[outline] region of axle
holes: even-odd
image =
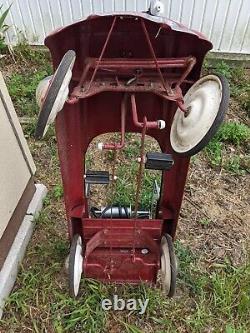
[[[94,207],[91,208],[91,213],[97,218],[111,218],[118,219],[116,218],[124,219],[128,219],[134,216],[134,212],[131,207],[121,206],[108,206],[106,207],[101,207],[101,209],[98,209]],[[140,218],[146,219],[150,217],[150,211],[145,210],[141,210],[137,212],[137,217]]]

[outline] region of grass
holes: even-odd
[[[227,264],[223,268],[204,271],[198,265],[199,257],[179,242],[176,243],[176,250],[179,261],[179,270],[178,289],[186,291],[175,300],[169,300],[162,295],[158,289],[154,289],[142,284],[138,286],[123,286],[105,285],[89,279],[83,282],[81,288],[81,298],[74,300],[69,297],[66,282],[67,278],[62,267],[68,248],[67,242],[56,236],[47,211],[37,220],[37,228],[45,228],[48,233],[46,241],[27,253],[28,260],[33,262],[28,270],[23,268],[19,274],[16,287],[8,300],[6,316],[0,323],[4,329],[8,329],[13,332],[18,332],[21,322],[23,327],[36,332],[43,332],[49,329],[55,333],[66,332],[108,332],[104,329],[110,321],[118,327],[120,332],[145,332],[145,322],[148,328],[154,327],[154,332],[179,332],[178,327],[191,332],[204,332],[210,327],[218,332],[227,327],[247,333],[250,323],[249,308],[250,266],[235,268]],[[132,298],[149,299],[149,305],[144,315],[139,315],[137,311],[114,313],[106,312],[101,309],[101,300],[111,296],[115,293],[125,299]],[[187,307],[191,300],[193,305],[191,312]]]
[[[66,277],[62,270],[62,264],[68,252],[68,245],[67,241],[63,241],[55,234],[53,225],[50,224],[50,220],[48,215],[43,214],[39,219],[37,223],[39,227],[45,228],[50,233],[45,243],[37,245],[34,251],[30,251],[27,255],[33,258],[33,263],[29,270],[21,270],[17,282],[18,287],[11,295],[7,303],[8,313],[8,320],[3,323],[7,327],[16,331],[20,324],[20,319],[25,328],[26,323],[35,332],[42,332],[51,325],[55,332],[81,332],[86,329],[89,332],[102,332],[103,323],[106,315],[101,308],[101,300],[105,295],[102,291],[106,288],[95,281],[87,280],[82,286],[82,295],[81,299],[75,300],[69,297],[67,291],[67,286],[61,287],[58,278],[62,274],[66,281]],[[43,318],[39,318],[39,314],[43,314]]]
[[[236,155],[232,155],[229,159],[226,160],[224,167],[226,170],[235,174],[239,174],[244,173],[244,168],[242,168],[241,161],[241,160],[240,156]]]
[[[61,184],[57,184],[57,186],[56,184],[53,191],[53,195],[56,200],[61,199],[63,196],[63,188]]]
[[[242,123],[234,122],[225,122],[221,127],[218,132],[215,136],[209,143],[205,149],[205,153],[212,167],[221,167],[223,166],[225,170],[238,174],[245,170],[249,171],[248,170],[249,168],[246,162],[247,155],[242,157],[238,155],[232,154],[228,154],[225,148],[229,145],[233,146],[233,150],[238,148],[242,148],[243,150],[247,150],[247,148],[245,149],[250,139],[250,128],[246,125]]]
[[[127,133],[126,136],[126,145],[124,149],[118,153],[118,160],[116,172],[117,180],[115,184],[115,191],[108,191],[107,198],[108,203],[118,204],[122,206],[130,206],[135,201],[136,191],[136,181],[138,174],[139,165],[138,158],[140,155],[140,137],[136,134]],[[155,180],[160,186],[161,180],[161,172],[152,170],[144,170],[143,175],[143,182],[140,194],[140,208],[150,210],[152,203],[153,191],[153,187]],[[158,151],[159,148],[157,143],[152,144],[151,139],[146,136],[145,146],[146,144],[146,151]],[[87,155],[87,166],[91,169],[95,168],[94,159]],[[114,158],[113,152],[106,152],[105,155],[108,162],[112,165]],[[117,134],[114,134],[114,138],[116,138]]]
[[[223,124],[217,135],[218,140],[222,142],[229,143],[230,143],[237,146],[242,145],[246,143],[250,140],[250,128],[246,125],[242,123],[232,122],[228,122]]]
[[[9,28],[9,26],[5,24],[6,17],[7,17],[11,6],[10,6],[4,11],[2,11],[3,5],[4,4],[0,4],[0,55],[6,51],[7,47],[5,43],[5,38],[4,34]]]
[[[205,152],[210,163],[212,167],[216,167],[221,166],[222,158],[222,143],[215,139],[214,139],[209,142],[205,149]]]
[[[48,61],[48,54],[42,51],[31,49],[24,42],[13,49],[13,56],[16,62],[17,66],[17,71],[10,76],[7,76],[7,85],[11,96],[16,108],[16,110],[19,116],[32,117],[36,116],[39,112],[36,102],[36,89],[38,84],[42,79],[51,74],[51,67]],[[22,67],[17,65],[22,62]],[[5,66],[9,64],[7,63]]]
[[[136,188],[136,177],[137,177],[139,162],[131,162],[130,166],[126,165],[119,165],[117,172],[118,179],[116,183],[115,192],[114,196],[108,199],[111,202],[116,202],[122,205],[129,206],[135,200]],[[141,201],[140,199],[141,208],[146,209],[150,209],[152,200],[153,190],[153,185],[155,180],[160,184],[161,179],[161,175],[157,172],[145,170],[144,173],[144,180],[140,195]]]
[[[38,113],[38,107],[36,106],[35,95],[36,88],[38,84],[42,79],[48,75],[48,72],[42,70],[35,73],[25,73],[19,74],[19,73],[12,75],[10,79],[7,83],[10,88],[9,91],[12,96],[15,96],[13,100],[17,106],[20,116],[27,116],[32,117]]]
[[[0,333],[31,332],[79,332],[98,333],[115,332],[144,333],[205,332],[246,333],[250,331],[250,294],[250,266],[249,262],[240,267],[234,267],[228,257],[216,267],[206,261],[205,253],[196,251],[179,241],[175,242],[176,253],[179,261],[178,290],[176,298],[171,300],[165,297],[158,289],[142,284],[138,286],[122,285],[123,286],[107,285],[88,279],[82,280],[80,296],[76,301],[68,296],[67,275],[64,268],[64,262],[69,250],[62,205],[63,189],[60,182],[56,152],[56,141],[52,129],[43,143],[35,143],[31,137],[35,125],[34,121],[25,126],[25,133],[28,137],[38,166],[38,177],[47,182],[51,190],[46,199],[43,211],[36,223],[36,231],[33,237],[13,291],[8,300],[4,317],[0,324]],[[51,73],[47,55],[30,49],[24,44],[15,50],[16,70],[8,78],[8,86],[19,116],[35,117],[36,111],[34,94],[38,80]],[[237,174],[247,166],[245,153],[249,138],[249,128],[241,122],[227,122],[207,147],[204,155],[206,162],[215,167],[220,167]],[[122,153],[121,159],[129,161],[120,165],[117,171],[118,178],[115,198],[109,198],[123,204],[129,204],[134,201],[135,189],[130,183],[136,178],[138,167],[136,160],[140,145],[135,136],[129,135],[126,139],[131,143]],[[111,297],[114,293],[126,299],[133,298],[149,298],[149,305],[144,315],[139,315],[137,311],[106,312],[101,309],[101,302],[103,298]],[[154,179],[160,182],[161,174],[153,171],[145,171],[145,181],[142,191],[141,204],[145,209],[150,207]],[[210,219],[199,219],[197,225],[208,233],[213,226]],[[222,65],[219,69],[236,82],[232,69]],[[91,155],[87,162],[89,169],[93,163]],[[234,148],[234,154],[228,154],[229,148]],[[111,153],[108,158],[111,162],[113,157]],[[199,164],[199,156],[194,161]],[[30,68],[23,68],[30,63]],[[46,172],[50,164],[49,174]],[[156,148],[147,146],[151,150]]]
[[[200,220],[200,224],[205,227],[206,226],[208,226],[213,222],[207,218],[204,218]]]
[[[210,68],[206,65],[206,71],[212,72],[224,75],[228,79],[230,86],[230,90],[231,96],[235,98],[244,110],[247,112],[248,116],[250,116],[250,81],[243,67],[235,66],[234,68],[227,63],[223,61],[218,61],[215,68]]]

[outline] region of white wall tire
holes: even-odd
[[[72,76],[72,71],[74,64],[76,56],[75,52],[73,50],[69,50],[64,56],[49,84],[43,84],[42,89],[46,89],[46,91],[41,91],[41,87],[40,85],[39,91],[39,95],[38,103],[41,103],[41,98],[40,96],[44,96],[42,103],[41,109],[39,114],[38,119],[35,135],[36,139],[41,139],[46,133],[50,124],[55,120],[56,116],[62,109],[68,97],[69,91],[69,84],[71,80]]]
[[[204,148],[216,133],[224,118],[224,115],[228,107],[229,101],[229,87],[225,78],[220,75],[213,75],[211,74],[199,79],[189,90],[184,98],[185,107],[189,110],[186,115],[178,108],[175,114],[171,128],[170,136],[170,140],[172,148],[177,154],[184,156],[191,156],[197,153]]]
[[[46,96],[46,94],[53,79],[53,75],[49,75],[51,76],[46,77],[42,80],[39,83],[36,90],[36,100],[37,104],[39,107],[39,109],[41,109],[45,98]]]
[[[167,234],[162,237],[161,242],[161,279],[163,292],[169,297],[173,297],[175,293],[176,288],[177,266],[172,239],[173,238],[169,235]]]
[[[73,238],[71,245],[69,257],[69,291],[71,296],[75,298],[78,295],[79,291],[81,278],[83,270],[83,248],[82,239],[80,235],[76,234]]]

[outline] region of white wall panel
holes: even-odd
[[[126,0],[122,0],[118,1],[114,1],[115,9],[115,11],[124,11],[125,9],[125,4]]]
[[[116,11],[146,11],[151,0],[17,0],[13,1],[9,0],[1,0],[5,8],[13,2],[10,13],[7,19],[10,28],[7,34],[7,42],[16,43],[18,33],[22,32],[31,44],[42,44],[46,35],[54,29],[61,26],[66,25],[87,16],[92,13]],[[165,5],[165,16],[182,23],[196,30],[201,31],[213,42],[215,51],[223,52],[242,53],[250,53],[250,0],[162,0]]]
[[[230,44],[230,49],[234,52],[238,52],[238,50],[241,52],[246,53],[250,53],[250,2],[249,0],[247,1],[243,1],[243,2],[239,16],[237,21],[232,40]]]
[[[189,27],[191,27],[191,22],[193,17],[192,13],[193,15],[194,0],[187,1],[183,0],[181,10],[181,23]]]
[[[136,11],[136,1],[132,0],[126,0],[125,5],[125,10],[128,11]]]

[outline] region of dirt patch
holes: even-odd
[[[219,173],[207,167],[206,163],[200,160],[192,164],[185,193],[179,224],[179,233],[177,236],[183,244],[188,245],[195,253],[199,253],[208,265],[215,263],[224,262],[225,258],[228,258],[232,264],[237,266],[243,264],[247,259],[247,251],[246,247],[248,243],[250,235],[249,224],[250,220],[249,199],[250,177],[235,177],[224,172]]]

